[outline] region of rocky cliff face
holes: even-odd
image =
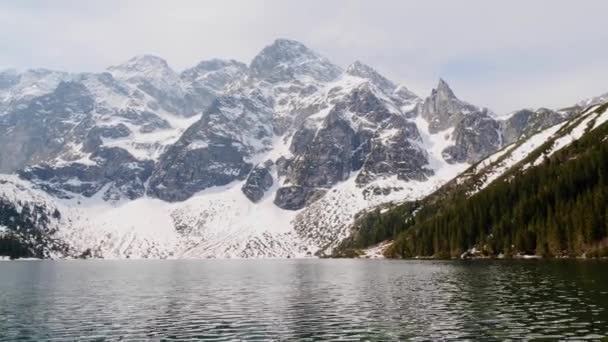
[[[299,42],[280,39],[265,47],[248,65],[232,60],[206,60],[178,74],[165,60],[154,56],[139,56],[99,74],[73,74],[43,70],[0,72],[0,173],[17,173],[29,191],[44,194],[45,201],[57,201],[70,220],[61,236],[79,249],[93,249],[98,256],[164,257],[273,256],[307,255],[331,248],[349,233],[345,230],[358,212],[386,202],[422,197],[475,162],[517,139],[560,121],[569,114],[547,110],[521,111],[499,121],[492,112],[460,100],[444,80],[424,100],[359,61],[343,69]]]
[[[273,164],[273,162],[269,160],[261,165],[258,165],[252,169],[241,189],[243,193],[250,200],[255,203],[259,202],[267,191],[271,188],[274,183],[271,171]]]
[[[442,155],[445,160],[450,163],[472,163],[486,156],[502,147],[503,139],[498,122],[489,110],[472,105],[457,98],[454,92],[444,80],[440,80],[437,86],[420,107],[419,114],[429,122],[429,131],[434,134],[450,129],[452,144],[444,149]]]
[[[491,117],[484,111],[473,113],[463,116],[454,129],[453,137],[454,141],[454,145],[448,147],[443,151],[444,157],[447,161],[452,163],[456,162],[463,163],[461,162],[473,163],[496,151],[501,148],[503,139],[499,123]]]
[[[457,98],[453,91],[445,81],[441,79],[436,88],[432,90],[431,94],[423,103],[420,108],[420,115],[429,122],[429,132],[436,133],[445,130],[451,127],[455,127],[462,119],[466,115],[479,112],[479,108]]]
[[[329,60],[318,54],[299,42],[285,39],[278,39],[272,44],[264,48],[252,61],[250,67],[252,77],[272,83],[292,82],[295,80],[305,81],[306,78],[321,82],[331,81],[337,78],[341,72],[340,68],[331,63]]]
[[[169,148],[160,158],[150,181],[150,194],[167,201],[185,200],[197,192],[215,186],[225,185],[235,180],[242,180],[247,176],[253,165],[248,159],[271,148],[272,140],[272,113],[263,101],[255,97],[245,97],[237,94],[220,97],[205,111],[201,119],[188,128],[176,143]]]
[[[115,200],[139,198],[145,194],[144,186],[163,152],[177,141],[187,128],[192,125],[229,84],[243,76],[247,66],[237,62],[215,60],[201,63],[181,75],[173,71],[165,60],[152,56],[138,56],[119,66],[110,67],[106,73],[94,74],[71,74],[47,71],[29,71],[23,74],[3,73],[2,103],[5,113],[0,116],[0,139],[3,145],[0,151],[0,172],[17,172],[27,179],[40,183],[47,190],[65,197],[77,194],[91,197],[108,185],[102,198]],[[38,96],[27,96],[35,89]]]
[[[509,144],[515,142],[525,136],[529,136],[543,129],[554,125],[566,119],[569,115],[565,113],[561,113],[545,108],[541,108],[536,110],[525,109],[515,112],[507,119],[501,122],[501,130],[505,144]]]
[[[148,160],[142,161],[136,159],[123,149],[102,147],[92,153],[91,157],[95,162],[90,164],[74,163],[62,165],[40,164],[26,168],[18,173],[20,177],[38,184],[41,188],[59,198],[72,198],[75,194],[90,198],[99,193],[104,201],[118,201],[122,199],[134,200],[145,194],[145,182],[149,178],[153,168],[153,162]]]

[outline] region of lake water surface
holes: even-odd
[[[0,261],[0,340],[214,340],[389,340],[502,339],[513,338],[584,338],[597,339],[608,335],[608,263],[583,261],[471,261],[309,260],[100,261]]]

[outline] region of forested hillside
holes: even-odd
[[[484,181],[471,176],[463,181],[450,183],[425,200],[418,202],[408,202],[392,208],[369,213],[358,220],[355,234],[341,246],[336,255],[353,255],[355,250],[389,239],[395,240],[385,254],[390,257],[458,257],[464,252],[473,248],[485,255],[495,255],[533,254],[550,257],[567,256],[608,256],[608,124],[596,122],[608,108],[608,104],[593,108],[588,118],[575,118],[561,128],[555,136],[530,153],[526,158],[478,192],[474,185]],[[582,127],[586,131],[579,140],[574,139],[569,145],[553,153],[549,153],[560,141]]]
[[[57,221],[62,216],[56,208],[45,206],[43,202],[37,203],[31,202],[24,198],[16,199],[24,193],[9,194],[5,191],[0,191],[0,257],[21,258],[27,257],[34,258],[46,258],[55,253],[66,254],[68,250],[67,245],[53,236],[57,230]],[[6,181],[0,180],[0,185],[6,185]]]

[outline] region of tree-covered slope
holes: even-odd
[[[391,257],[456,257],[473,248],[487,255],[533,254],[547,256],[603,256],[608,254],[608,126],[606,122],[608,103],[592,107],[565,123],[555,126],[508,147],[474,166],[462,175],[422,201],[404,203],[390,208],[378,209],[359,218],[352,237],[343,243],[336,255],[353,255],[354,251],[388,239],[394,239],[393,243],[384,253]]]
[[[38,196],[33,196],[29,190],[17,182],[12,182],[11,176],[0,180],[0,257],[21,258],[27,257],[34,258],[48,258],[54,255],[67,255],[69,251],[68,245],[56,236],[62,215],[58,209]]]

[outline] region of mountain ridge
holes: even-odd
[[[567,114],[557,111],[532,111],[498,121],[490,111],[460,100],[443,79],[425,100],[360,62],[354,62],[344,70],[299,42],[280,39],[262,49],[249,65],[232,60],[210,60],[176,73],[163,58],[141,55],[99,74],[42,73],[36,97],[25,90],[37,82],[9,75],[0,105],[0,172],[16,172],[20,179],[10,178],[2,185],[9,194],[20,188],[39,194],[46,206],[54,202],[62,216],[62,228],[54,233],[74,249],[70,256],[88,251],[96,257],[286,257],[328,253],[350,234],[349,227],[358,212],[393,201],[420,199],[474,163],[520,137],[545,128],[581,110],[575,106]]]

